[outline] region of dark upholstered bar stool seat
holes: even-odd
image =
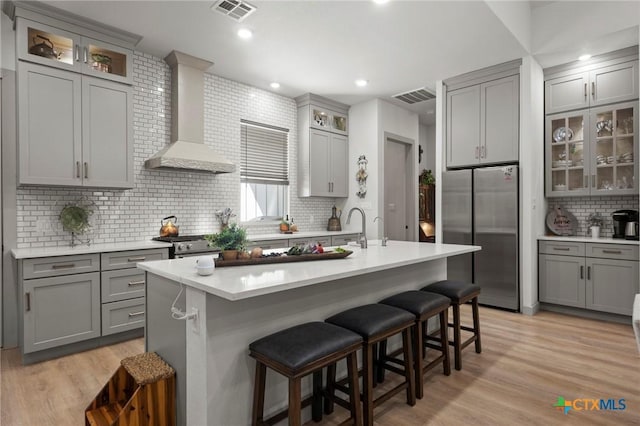
[[[421,289],[423,291],[441,294],[451,299],[451,305],[453,308],[453,323],[448,324],[454,330],[454,340],[448,343],[454,347],[455,361],[455,366],[456,370],[461,370],[461,351],[474,341],[476,353],[481,353],[481,341],[478,308],[478,297],[480,294],[480,287],[471,283],[449,280],[444,280],[429,285]],[[460,319],[460,306],[471,301],[472,307],[473,327],[462,326]],[[468,331],[474,334],[465,341],[461,341],[461,330]]]
[[[371,304],[350,309],[337,314],[327,319],[326,322],[348,329],[360,335],[363,339],[362,369],[363,381],[363,400],[364,424],[369,426],[373,425],[373,408],[406,388],[407,402],[411,406],[415,405],[415,391],[411,339],[410,331],[415,319],[414,315],[402,309],[382,304]],[[373,375],[374,369],[373,354],[377,343],[402,332],[404,360],[404,374],[405,380],[400,384],[374,400],[373,395]],[[335,382],[335,367],[329,367],[328,374],[325,410],[329,414],[333,408],[333,402],[339,403],[340,399],[335,396],[335,388],[341,389]]]
[[[416,398],[423,398],[423,375],[442,361],[444,375],[450,375],[450,365],[447,332],[447,314],[451,300],[447,297],[439,294],[422,291],[406,291],[384,299],[378,303],[385,304],[406,310],[414,315],[414,335],[413,339],[415,364]],[[378,372],[378,379],[381,383],[384,378],[384,369],[394,370],[394,368],[387,363],[401,364],[395,357],[396,353],[386,354],[386,340],[380,343],[380,350]],[[427,341],[426,331],[427,319],[437,315],[440,319],[440,336],[439,345],[433,345]],[[441,354],[427,365],[424,365],[424,346],[439,350]]]
[[[253,342],[249,345],[250,355],[257,360],[255,378],[252,423],[254,426],[275,424],[288,416],[290,425],[301,425],[301,408],[311,402],[313,397],[301,402],[301,378],[345,358],[347,362],[350,393],[349,398],[349,407],[353,423],[357,425],[362,424],[362,414],[359,398],[357,360],[356,354],[363,340],[360,335],[340,327],[322,322],[309,322],[280,331]],[[263,420],[266,370],[266,366],[289,378],[289,409]],[[320,395],[314,395],[317,399]]]

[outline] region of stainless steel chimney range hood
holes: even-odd
[[[151,169],[178,169],[218,173],[230,173],[235,171],[235,165],[223,156],[204,144],[204,71],[211,67],[213,63],[173,50],[165,59],[172,71],[172,89],[171,94],[172,114],[171,133],[172,143],[145,161],[145,167]]]

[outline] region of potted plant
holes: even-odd
[[[72,237],[71,244],[72,247],[76,245],[77,241],[89,244],[89,240],[84,241],[77,238],[78,236],[83,235],[89,231],[91,227],[90,218],[93,214],[93,203],[82,200],[83,201],[66,204],[61,210],[59,216],[60,223],[65,231],[70,232]]]
[[[603,220],[601,216],[597,213],[591,213],[586,219],[587,225],[591,232],[592,238],[599,238],[600,229],[603,224]]]
[[[247,243],[246,230],[238,225],[234,223],[225,228],[222,229],[219,233],[211,235],[206,235],[205,239],[209,241],[209,245],[217,247],[222,251],[223,260],[235,260],[238,256],[238,251],[243,251]]]
[[[431,170],[423,169],[419,177],[419,183],[422,185],[431,185],[435,184],[435,178],[433,175]]]

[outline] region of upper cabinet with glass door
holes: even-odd
[[[317,105],[311,105],[310,109],[310,127],[318,129],[325,130],[340,134],[347,135],[348,133],[348,115],[327,109]]]
[[[17,48],[18,59],[73,71],[123,83],[132,84],[132,61],[133,51],[119,46],[45,24],[18,17],[16,26]]]

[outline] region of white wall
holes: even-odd
[[[520,266],[521,288],[521,309],[523,313],[533,315],[538,309],[538,275],[537,236],[544,234],[544,220],[546,213],[546,202],[544,196],[544,137],[543,133],[544,125],[544,78],[542,68],[532,57],[525,57],[521,66],[520,83],[520,142],[519,146],[520,166]]]
[[[0,69],[4,69],[15,70],[15,33],[13,30],[13,23],[9,17],[0,11]]]

